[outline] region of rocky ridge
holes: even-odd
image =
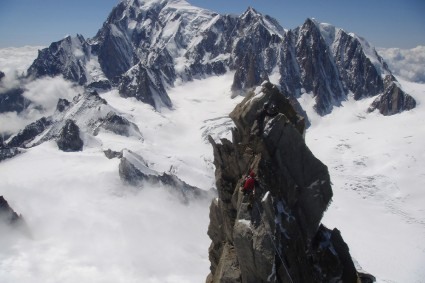
[[[139,155],[129,150],[124,150],[116,156],[120,159],[119,170],[119,174],[122,181],[130,185],[141,188],[147,185],[159,185],[173,194],[184,203],[197,198],[206,198],[214,193],[205,191],[201,189],[190,185],[185,182],[172,173],[161,172],[151,169],[143,158]]]
[[[233,132],[233,140],[211,141],[214,149],[214,161],[216,168],[216,181],[218,196],[210,205],[210,222],[208,233],[212,241],[209,252],[211,274],[207,277],[207,282],[356,282],[362,278],[362,282],[373,281],[373,276],[357,274],[347,246],[336,228],[332,230],[322,225],[320,221],[332,198],[332,192],[329,174],[326,166],[312,154],[304,142],[304,119],[295,112],[286,98],[270,82],[265,82],[248,95],[234,110],[230,115],[236,126]],[[251,201],[249,196],[244,196],[240,190],[249,169],[256,173],[255,197]],[[271,116],[265,116],[263,132],[258,130],[258,114],[265,102],[270,102],[277,106],[278,114]]]
[[[61,149],[63,145],[68,144],[73,146],[64,146],[65,151],[81,150],[83,145],[84,135],[96,136],[101,130],[128,137],[130,136],[143,140],[143,136],[137,126],[124,117],[112,107],[94,91],[81,94],[75,97],[72,102],[64,99],[59,99],[55,113],[52,116],[44,117],[27,126],[17,134],[11,137],[4,145],[10,148],[29,148],[50,140],[55,140],[60,144],[59,148]]]

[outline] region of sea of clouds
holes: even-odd
[[[384,58],[393,74],[411,82],[425,83],[425,46],[418,46],[411,49],[389,48],[378,48],[377,50],[378,54]]]

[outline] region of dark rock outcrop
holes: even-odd
[[[22,216],[17,214],[9,205],[8,203],[3,196],[0,196],[0,221],[6,224],[11,225],[16,225],[22,222],[23,221]]]
[[[47,48],[39,50],[38,56],[31,66],[29,68],[27,72],[27,77],[38,78],[45,76],[49,76],[53,77],[59,75],[63,75],[65,79],[71,80],[83,85],[87,82],[86,69],[85,67],[86,63],[90,57],[91,51],[90,45],[86,41],[82,35],[78,35],[74,38],[69,36],[59,41],[53,43]]]
[[[61,130],[59,134],[59,136],[56,142],[60,150],[67,152],[69,152],[82,151],[83,147],[83,142],[81,138],[80,137],[80,132],[79,128],[75,123],[73,120],[68,119],[65,124],[65,125]]]
[[[99,58],[99,62],[104,73],[109,80],[114,81],[117,77],[121,75],[131,68],[134,64],[135,55],[131,40],[126,33],[121,27],[126,21],[123,17],[119,18],[121,14],[125,10],[126,6],[124,2],[122,2],[112,11],[107,20],[97,34],[95,38],[96,44],[94,48]]]
[[[27,147],[27,144],[34,140],[35,136],[36,137],[44,131],[52,124],[52,120],[48,118],[44,117],[42,117],[42,118],[33,123],[32,123],[27,126],[16,135],[12,137],[12,138],[7,144],[7,146],[12,147]]]
[[[4,74],[1,70],[0,72],[0,82],[5,76],[5,72]]]
[[[261,92],[251,93],[236,107],[230,115],[236,126],[232,142],[223,139],[219,142],[210,139],[213,146],[216,170],[216,183],[219,196],[210,205],[210,222],[208,233],[212,241],[209,251],[211,273],[206,282],[349,282],[358,283],[358,276],[349,252],[348,248],[337,229],[330,230],[319,223],[332,197],[332,192],[329,173],[326,166],[311,153],[304,141],[304,119],[297,114],[277,88],[269,83],[263,83]],[[255,196],[252,198],[242,195],[240,188],[249,169],[256,173]],[[276,105],[279,113],[264,116],[264,130],[259,133],[257,127],[259,110],[263,107],[264,102],[271,102]]]
[[[125,118],[121,116],[116,113],[111,111],[107,114],[105,118],[100,119],[99,123],[100,123],[99,127],[93,132],[96,136],[101,127],[102,128],[108,131],[115,133],[115,134],[129,137],[130,136],[135,136],[142,137],[139,128],[133,123],[129,121]]]
[[[105,156],[109,159],[117,158],[121,159],[123,156],[123,151],[117,152],[118,151],[114,151],[110,149],[104,151]]]
[[[12,148],[1,146],[0,147],[0,161],[11,158],[23,152],[21,150],[17,148],[12,147]]]
[[[101,81],[96,81],[91,83],[87,85],[87,89],[90,91],[107,91],[111,89],[112,87],[112,85],[110,81],[108,80],[99,80]]]
[[[22,95],[24,93],[24,89],[20,88],[14,88],[5,91],[2,93],[0,93],[0,113],[11,112],[15,112],[19,113],[26,109],[30,104],[32,102],[26,98]]]
[[[145,67],[141,64],[134,67],[121,77],[119,84],[119,92],[122,97],[134,97],[143,102],[151,105],[157,109],[163,106],[167,107],[171,107],[172,105],[171,101],[162,83],[159,73]]]
[[[64,110],[68,109],[71,104],[68,100],[60,98],[58,101],[56,109],[56,111],[61,112],[66,111]]]
[[[416,107],[416,102],[413,97],[404,92],[397,84],[396,82],[387,80],[387,86],[383,94],[379,95],[373,102],[369,108],[367,112],[372,112],[377,109],[378,109],[381,114],[388,116],[403,112],[403,111],[410,110]]]
[[[337,40],[334,49],[334,53],[336,65],[345,89],[353,92],[354,96],[356,100],[377,95],[383,91],[384,87],[384,82],[379,72],[368,57],[365,54],[362,46],[359,40],[342,30],[337,31],[332,27],[331,32],[339,34],[333,35],[339,39]],[[375,57],[379,58],[378,53]],[[386,68],[384,64],[382,68]]]
[[[344,99],[346,95],[340,80],[338,71],[335,67],[334,60],[327,43],[323,37],[317,24],[312,19],[309,19],[295,32],[297,36],[296,49],[296,56],[301,72],[301,84],[307,92],[315,93],[316,101],[315,110],[322,115],[329,113],[334,105],[339,105],[340,101]]]
[[[198,188],[190,185],[183,181],[173,174],[163,173],[158,172],[149,168],[147,164],[143,158],[135,153],[124,149],[119,166],[119,173],[121,180],[130,185],[142,187],[145,185],[160,185],[167,189],[170,189],[170,192],[175,194],[184,201],[187,201],[194,198],[202,198],[207,197],[209,193]]]

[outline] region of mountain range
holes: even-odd
[[[415,100],[402,90],[383,59],[365,39],[328,24],[320,23],[313,19],[307,19],[300,27],[286,31],[275,19],[261,14],[251,7],[239,16],[219,14],[192,6],[184,0],[158,0],[145,2],[136,0],[122,2],[115,7],[95,37],[87,39],[80,35],[63,39],[42,50],[27,72],[28,77],[35,79],[40,77],[61,75],[65,78],[92,89],[103,89],[118,88],[122,97],[134,97],[159,109],[173,106],[167,94],[168,89],[179,83],[213,75],[221,75],[229,71],[235,71],[232,87],[234,94],[243,93],[267,80],[277,84],[287,97],[297,98],[303,93],[312,93],[315,97],[315,109],[321,116],[330,113],[334,106],[338,106],[352,94],[356,100],[368,97],[376,97],[368,111],[377,109],[384,115],[392,115],[415,107]]]

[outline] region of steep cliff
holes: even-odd
[[[215,141],[211,138],[214,150],[218,196],[212,203],[210,209],[210,222],[208,233],[212,241],[209,251],[211,273],[206,282],[358,282],[359,278],[346,245],[337,229],[330,230],[321,224],[321,219],[332,197],[330,178],[327,167],[311,153],[304,141],[304,119],[295,112],[290,103],[272,83],[265,82],[241,102],[230,115],[236,126],[233,133],[233,141],[224,140]],[[249,170],[253,171],[256,176],[255,192],[253,197],[244,195],[240,189]],[[266,101],[275,106],[276,110],[263,115],[264,121],[257,119]]]

